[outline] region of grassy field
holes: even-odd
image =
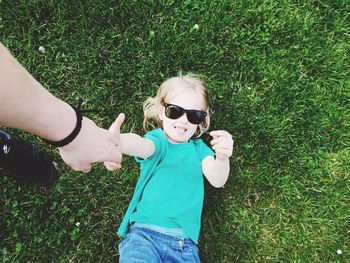
[[[207,185],[199,248],[202,262],[350,262],[350,47],[350,10],[348,1],[227,1],[223,0],[201,1],[53,1],[34,1],[0,0],[0,40],[41,84],[56,96],[75,105],[80,97],[84,100],[84,108],[96,108],[100,112],[87,114],[99,125],[107,129],[119,112],[125,112],[127,120],[121,131],[132,131],[142,134],[142,103],[149,96],[154,95],[159,84],[169,77],[188,72],[204,75],[208,84],[213,112],[211,129],[225,129],[232,133],[235,141],[234,154],[231,160],[231,174],[225,188],[215,189]],[[115,233],[130,200],[138,176],[139,168],[132,158],[125,157],[122,169],[116,173],[107,172],[102,165],[96,164],[90,174],[75,173],[65,165],[55,150],[46,145],[38,138],[14,130],[10,131],[40,145],[56,159],[61,177],[50,189],[21,186],[7,176],[0,176],[0,262],[116,262],[118,258],[117,244],[119,239]],[[45,47],[45,54],[38,50],[39,46]]]

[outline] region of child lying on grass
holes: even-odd
[[[233,148],[232,136],[226,131],[220,130],[210,132],[212,149],[207,146],[199,137],[209,128],[210,119],[209,117],[208,92],[203,82],[198,78],[191,76],[169,78],[160,87],[155,97],[148,98],[144,105],[144,127],[149,128],[152,124],[152,120],[156,122],[160,128],[149,131],[143,138],[133,133],[121,134],[121,150],[123,154],[134,156],[141,165],[141,173],[132,199],[118,232],[120,236],[124,238],[119,245],[120,262],[200,262],[197,248],[200,226],[204,195],[204,187],[203,174],[214,187],[222,187],[227,181],[230,169],[229,158],[232,154]],[[117,168],[114,163],[106,162],[106,167],[110,170]],[[114,133],[114,124],[109,130]]]

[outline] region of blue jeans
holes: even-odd
[[[189,238],[180,238],[173,236],[164,234],[147,228],[131,226],[130,230],[127,235],[126,238],[119,243],[118,247],[120,255],[119,262],[122,263],[161,263],[163,262],[184,263],[190,262],[201,263],[198,255],[198,249],[195,243]]]

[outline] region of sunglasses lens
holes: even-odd
[[[202,111],[188,111],[187,113],[187,117],[190,123],[191,122],[193,124],[200,124],[204,119],[206,115],[206,113]]]
[[[181,117],[184,113],[184,110],[181,108],[175,105],[167,105],[165,108],[165,114],[168,118],[173,119],[177,119]]]
[[[190,123],[195,124],[200,124],[204,119],[207,114],[203,111],[195,110],[186,110],[176,105],[169,104],[165,104],[165,116],[171,119],[176,119],[180,118],[186,111],[187,118]]]

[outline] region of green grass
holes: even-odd
[[[107,128],[120,111],[128,116],[122,131],[134,131],[142,135],[142,102],[154,93],[161,82],[179,72],[192,72],[204,75],[209,86],[212,109],[212,129],[225,129],[234,135],[235,145],[229,180],[224,189],[214,189],[207,184],[200,244],[200,255],[203,262],[350,262],[350,90],[349,71],[350,15],[348,1],[144,1],[17,1],[3,0],[0,4],[0,39],[37,80],[56,96],[74,104],[81,98],[86,102],[84,108],[99,108],[99,113],[88,115],[99,125]],[[115,233],[130,200],[138,173],[138,166],[131,158],[125,157],[122,170],[117,173],[109,173],[98,163],[88,175],[74,172],[65,166],[55,150],[42,143],[37,137],[11,130],[44,148],[56,159],[61,176],[58,182],[50,189],[21,186],[6,176],[0,177],[0,262],[109,262],[118,260],[117,243],[119,239]],[[46,48],[45,54],[38,51],[39,45]]]

